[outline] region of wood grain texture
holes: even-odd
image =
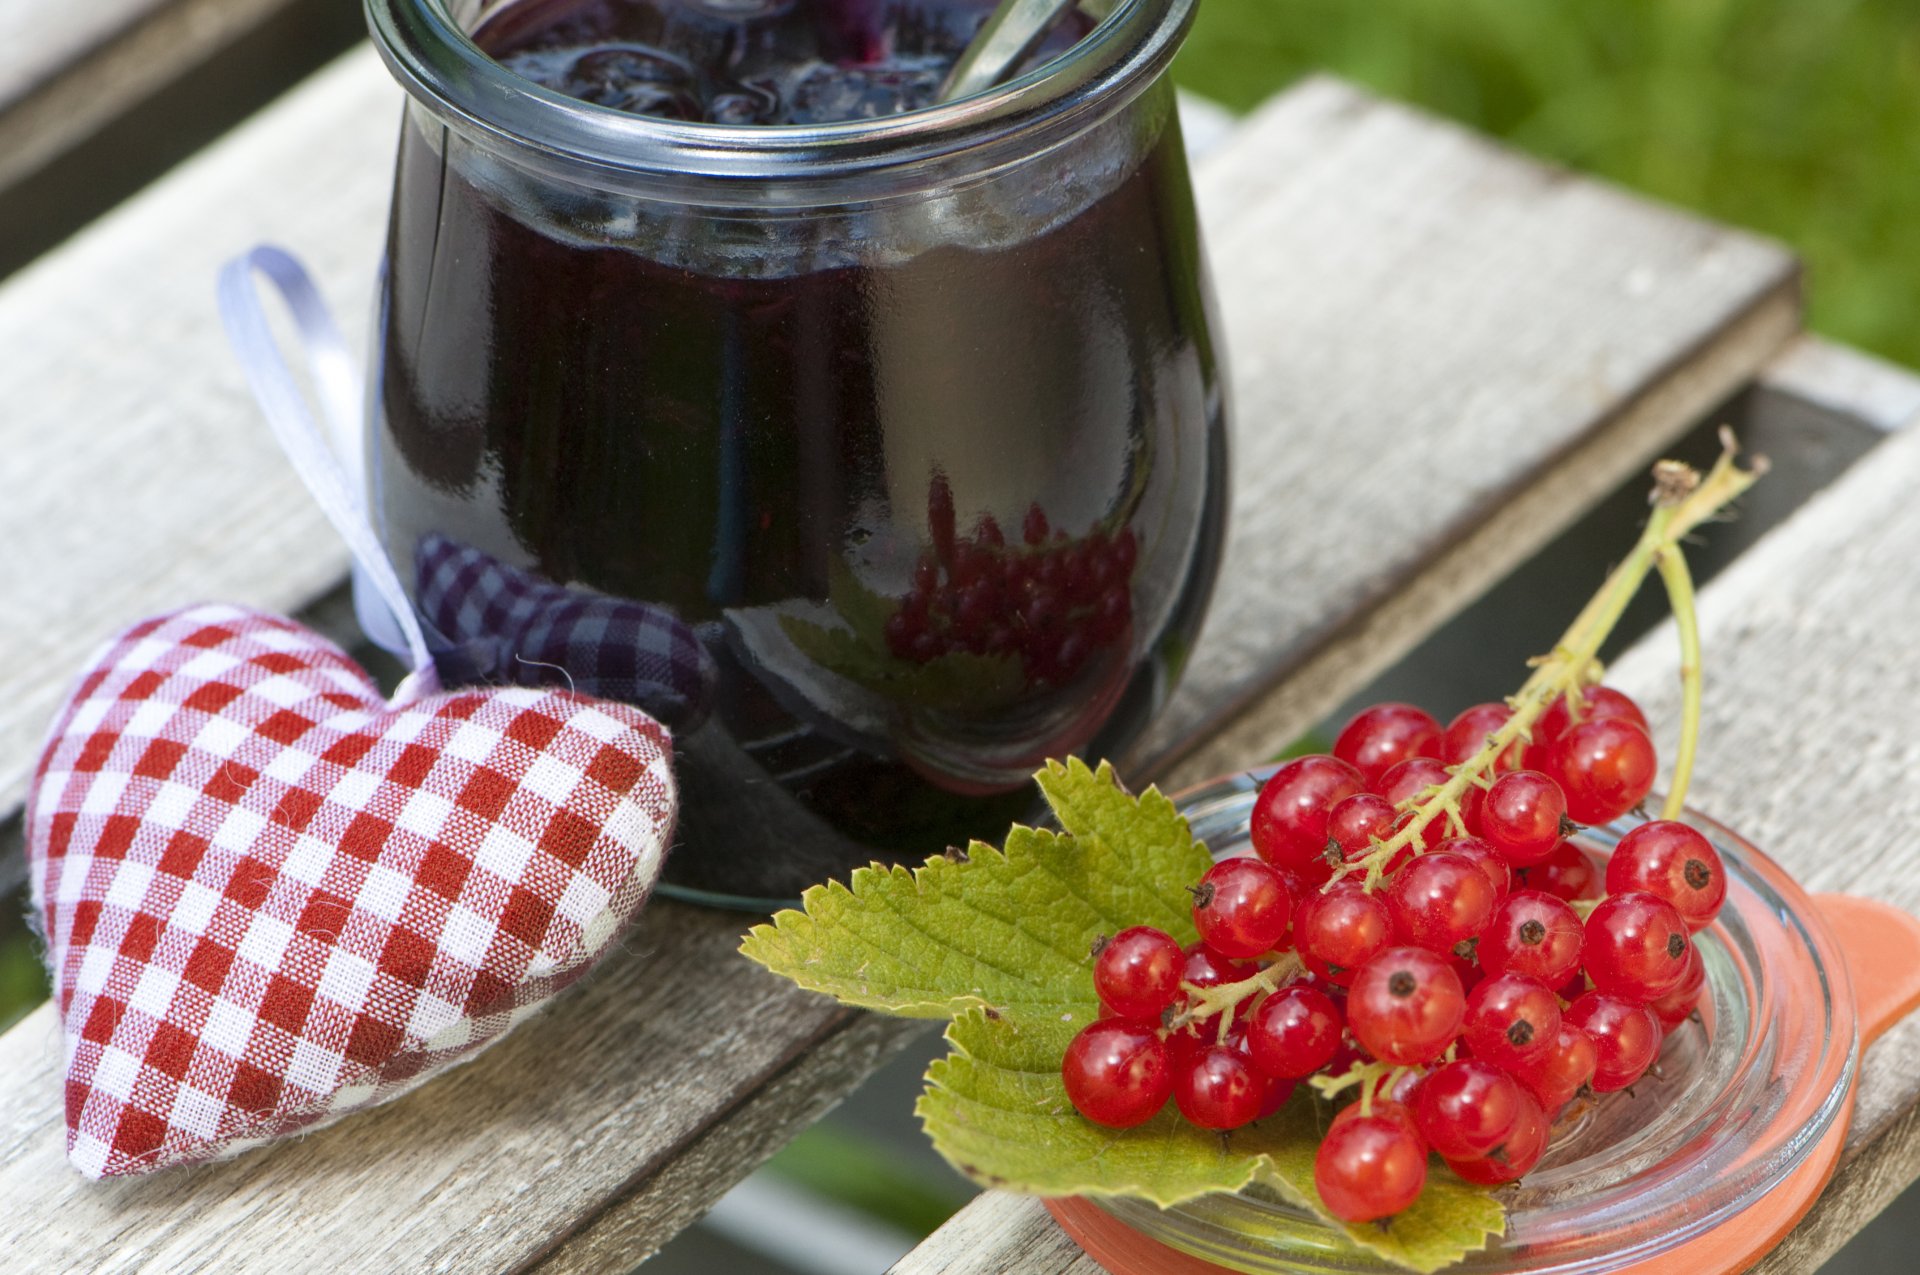
[[[1908,430],[1879,445],[1833,486],[1758,543],[1705,592],[1700,610],[1706,686],[1701,752],[1689,802],[1744,834],[1810,888],[1867,894],[1920,914],[1920,852],[1911,831],[1920,827],[1920,670],[1911,636],[1920,624],[1920,595],[1913,564],[1920,551],[1920,431]],[[1889,1030],[1863,1057],[1857,1110],[1841,1170],[1805,1222],[1756,1272],[1778,1275],[1811,1271],[1920,1174],[1920,1016]],[[1678,722],[1676,638],[1665,628],[1655,631],[1615,664],[1608,678],[1636,696],[1657,724]]]
[[[1056,1223],[1037,1198],[992,1191],[979,1195],[891,1268],[888,1275],[1037,1275],[1106,1275],[1104,1268],[1083,1253]]]
[[[85,5],[64,4],[55,0],[0,0],[0,109],[11,108],[72,65],[131,26],[166,6],[171,0],[97,0]]]
[[[1867,353],[1804,333],[1785,346],[1762,371],[1755,384],[1760,388],[1797,399],[1811,410],[1831,413],[1886,432],[1920,421],[1920,374]]]
[[[1192,749],[1171,776],[1176,783],[1200,780],[1280,749],[1654,455],[1661,444],[1742,383],[1798,327],[1797,266],[1783,249],[1515,155],[1478,136],[1328,79],[1314,79],[1262,109],[1198,176],[1209,254],[1217,266],[1238,414],[1235,504],[1222,578],[1266,585],[1222,591],[1191,659],[1186,684],[1139,754],[1157,774]],[[1350,536],[1365,537],[1370,566],[1361,572],[1341,548]]]
[[[1370,630],[1367,620],[1446,543],[1458,543],[1503,497],[1538,485],[1577,505],[1586,487],[1556,477],[1601,435],[1612,464],[1687,424],[1687,405],[1747,376],[1793,324],[1793,266],[1781,251],[1526,165],[1465,134],[1320,80],[1273,105],[1201,170],[1202,197],[1237,366],[1241,530],[1214,628],[1225,635],[1183,697],[1183,730],[1207,729],[1278,676],[1286,704],[1344,695],[1411,634]],[[647,1253],[919,1028],[851,1014],[754,972],[733,954],[741,918],[658,904],[644,916],[631,952],[502,1046],[394,1105],[228,1165],[90,1187],[61,1164],[55,1023],[45,1007],[0,1040],[0,1248],[42,1268],[120,1271],[283,1269],[305,1258],[351,1270],[620,1269]],[[338,580],[342,557],[255,418],[221,342],[209,294],[217,261],[268,234],[307,257],[340,314],[363,318],[378,248],[397,96],[365,53],[353,56],[89,234],[0,290],[0,330],[15,407],[0,420],[0,532],[28,550],[6,557],[0,591],[37,600],[35,614],[0,618],[0,813],[16,803],[36,737],[84,645],[144,612],[206,596],[295,609]],[[1466,480],[1420,484],[1421,501],[1351,499],[1374,489],[1457,452],[1477,458]],[[1461,570],[1406,625],[1461,605],[1478,576]],[[1552,528],[1526,524],[1488,552],[1527,555]],[[1550,224],[1569,216],[1582,227],[1589,270]],[[1322,683],[1290,700],[1284,673],[1305,667]],[[1355,480],[1342,499],[1304,468],[1307,454],[1320,472]],[[1570,349],[1581,362],[1573,379],[1553,370]]]
[[[149,95],[191,72],[213,54],[295,3],[291,0],[0,0],[0,189],[11,186],[134,107]]]
[[[212,292],[219,263],[268,238],[295,246],[331,300],[354,349],[365,348],[401,98],[369,51],[330,69],[300,93],[12,279],[0,291],[0,377],[14,405],[0,419],[0,596],[16,601],[0,611],[0,818],[18,808],[39,736],[92,645],[145,614],[211,598],[293,611],[335,584],[345,570],[345,552],[285,462],[255,409],[221,331]]]

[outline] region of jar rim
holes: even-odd
[[[448,11],[446,0],[364,0],[372,39],[391,72],[410,95],[458,128],[560,161],[603,169],[630,178],[715,179],[729,186],[833,180],[965,156],[971,169],[1038,152],[1097,123],[1135,98],[1163,73],[1193,20],[1197,0],[1123,0],[1074,46],[1016,79],[949,103],[874,119],[803,125],[735,125],[669,120],[619,111],[561,94],[515,74],[486,54]]]

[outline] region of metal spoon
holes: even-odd
[[[1077,0],[1002,0],[958,59],[935,99],[943,104],[984,90],[1004,80],[1027,56]]]

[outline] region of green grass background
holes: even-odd
[[[1911,316],[1920,277],[1920,0],[1202,0],[1200,17],[1175,70],[1184,85],[1244,110],[1303,73],[1321,67],[1496,135],[1528,151],[1787,241],[1807,260],[1812,327],[1904,363],[1920,366],[1920,333]]]

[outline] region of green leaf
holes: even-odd
[[[1078,761],[1049,765],[1040,783],[1066,832],[1014,827],[1003,851],[976,841],[962,861],[939,857],[916,869],[876,865],[854,872],[850,887],[836,882],[809,889],[801,911],[787,910],[750,932],[741,948],[747,956],[802,985],[856,1005],[914,1017],[948,1017],[979,1005],[1022,1019],[1090,1013],[1095,1003],[1090,980],[1090,946],[1097,937],[1137,924],[1156,924],[1186,943],[1196,938],[1184,884],[1196,880],[1211,862],[1171,803],[1153,789],[1137,801],[1117,788],[1109,765],[1094,771]]]
[[[1187,1123],[1170,1107],[1145,1124],[1126,1130],[1107,1129],[1080,1118],[1072,1108],[1060,1077],[1059,1059],[1086,1018],[1024,1023],[974,1010],[957,1017],[947,1034],[954,1053],[932,1064],[916,1110],[936,1148],[963,1172],[984,1185],[1040,1194],[1128,1196],[1168,1207],[1219,1191],[1237,1191],[1258,1184],[1306,1207],[1343,1230],[1351,1242],[1411,1271],[1434,1272],[1452,1264],[1504,1231],[1504,1210],[1489,1193],[1456,1179],[1436,1162],[1419,1201],[1384,1224],[1343,1225],[1326,1213],[1313,1188],[1313,1166],[1326,1110],[1302,1093],[1274,1117],[1235,1132],[1227,1139]],[[1267,1238],[1284,1243],[1285,1229]]]

